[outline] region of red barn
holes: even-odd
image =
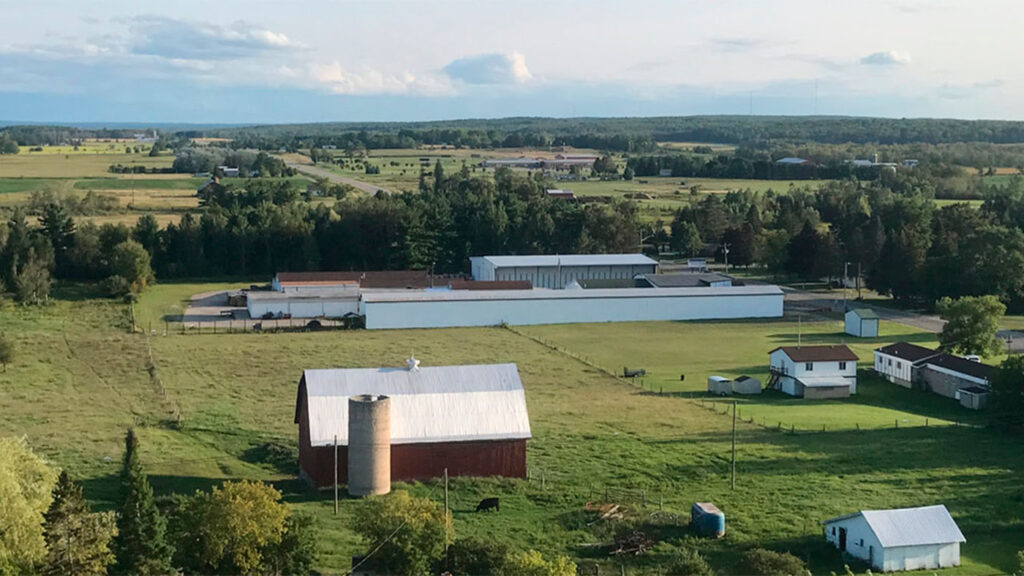
[[[526,441],[531,435],[523,387],[515,364],[419,367],[416,360],[410,359],[408,367],[398,368],[305,370],[299,382],[294,421],[299,427],[299,453],[300,475],[319,488],[334,484],[335,438],[338,444],[337,469],[339,483],[347,483],[348,467],[349,397],[376,394],[390,398],[390,468],[392,481],[418,480],[441,476],[446,468],[451,476],[501,476],[526,478]]]

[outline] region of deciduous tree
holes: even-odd
[[[954,300],[947,297],[940,299],[937,303],[937,310],[941,318],[946,321],[939,338],[941,347],[952,352],[986,355],[994,355],[999,353],[1001,349],[1000,342],[996,335],[1000,320],[1005,313],[1006,307],[995,295],[974,297],[966,296]]]
[[[0,575],[11,576],[33,573],[46,554],[46,543],[43,533],[44,514],[48,508],[52,499],[51,492],[57,473],[41,458],[33,453],[23,438],[0,438],[0,512]]]
[[[356,511],[354,527],[366,543],[368,551],[376,551],[368,560],[373,568],[382,573],[411,576],[429,573],[430,568],[442,557],[445,547],[454,537],[450,516],[440,505],[429,499],[411,497],[408,492],[399,490],[382,497],[373,497]]]

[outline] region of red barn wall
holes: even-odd
[[[499,476],[521,478],[526,478],[526,439],[477,441],[391,445],[391,469],[392,481],[422,480],[442,476],[446,467],[450,476]],[[333,485],[334,446],[310,447],[307,428],[300,421],[300,441],[299,462],[303,477],[317,487],[327,487]],[[347,446],[338,446],[338,482],[347,484]]]

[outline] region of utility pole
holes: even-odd
[[[449,512],[449,482],[448,469],[446,466],[444,469],[444,505],[446,516]]]
[[[732,448],[731,471],[731,489],[735,491],[736,475],[736,438],[737,416],[737,403],[734,399],[733,406],[732,433]]]
[[[334,437],[334,515],[338,515],[338,508],[339,504],[338,497],[338,443],[337,434]]]
[[[725,265],[725,273],[728,274],[729,272],[729,268],[728,257],[730,244],[726,243],[722,243],[722,249],[724,257]]]
[[[850,263],[848,261],[844,263],[843,288],[843,312],[845,313],[847,310],[847,295],[848,273],[848,268]]]
[[[859,261],[857,264],[857,272],[856,285],[858,297],[858,300],[861,300],[862,297],[861,292],[861,264]]]

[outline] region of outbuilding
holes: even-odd
[[[845,315],[845,333],[855,337],[870,338],[874,338],[878,337],[879,331],[879,317],[872,309],[864,308],[848,310]]]
[[[471,258],[471,269],[473,278],[478,281],[511,280],[527,280],[536,288],[562,289],[574,281],[585,279],[631,279],[643,274],[653,274],[657,272],[658,262],[642,254],[576,254],[570,255],[483,256]]]
[[[910,389],[913,384],[917,370],[929,360],[941,354],[941,352],[906,342],[897,342],[874,350],[874,370],[891,382]]]
[[[253,291],[247,292],[246,305],[250,318],[342,318],[359,313],[359,289],[356,284],[315,291],[311,290],[295,292]]]
[[[858,358],[852,350],[844,345],[827,346],[818,345],[814,346],[788,346],[776,348],[770,352],[770,378],[768,386],[776,388],[789,395],[811,399],[844,398],[856,393],[856,367]]]
[[[926,507],[882,510],[866,510],[830,519],[823,522],[826,540],[843,552],[867,562],[875,569],[886,572],[946,568],[960,565],[960,546],[966,539],[944,505]]]
[[[783,293],[777,286],[760,285],[738,287],[581,289],[562,290],[426,291],[397,291],[363,292],[362,307],[367,329],[424,328],[575,323],[695,320],[781,317],[783,313]]]
[[[387,398],[390,409],[387,426],[373,429],[390,447],[388,476],[394,481],[426,479],[443,475],[446,468],[451,476],[501,476],[521,478],[526,477],[526,442],[531,436],[524,390],[515,364],[420,367],[418,361],[410,358],[406,367],[305,370],[298,384],[294,421],[298,425],[300,475],[316,487],[332,486],[336,466],[339,483],[347,483],[349,476],[350,398]]]

